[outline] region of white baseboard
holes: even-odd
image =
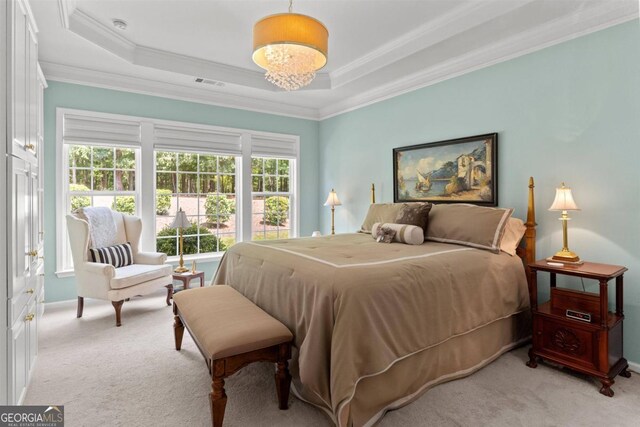
[[[640,374],[640,363],[628,362],[629,368],[630,370]]]

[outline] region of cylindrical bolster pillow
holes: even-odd
[[[422,228],[417,226],[404,224],[386,223],[375,223],[372,227],[372,236],[375,238],[378,228],[385,227],[391,228],[397,232],[394,238],[394,241],[413,245],[421,245],[424,241],[424,232]]]

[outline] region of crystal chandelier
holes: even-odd
[[[326,28],[320,21],[305,15],[292,13],[292,0],[289,1],[289,13],[278,14],[265,17],[254,25],[253,40],[254,49],[253,60],[257,65],[266,70],[265,78],[275,85],[288,91],[292,91],[308,85],[314,78],[317,70],[321,69],[327,63],[328,43],[328,32]]]

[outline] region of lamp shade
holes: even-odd
[[[324,204],[324,206],[332,206],[330,207],[338,206],[342,205],[334,189],[332,189],[328,196],[327,200]]]
[[[171,228],[175,229],[182,228],[187,228],[191,226],[191,224],[188,219],[185,213],[181,208],[177,213],[176,217],[174,219],[173,223],[171,224]]]
[[[269,69],[269,61],[267,57],[267,47],[277,45],[289,45],[302,51],[307,51],[313,58],[312,64],[315,70],[322,68],[327,63],[328,41],[328,32],[325,26],[319,21],[306,15],[291,13],[283,13],[266,17],[257,22],[254,27],[253,40],[253,60],[259,66],[265,69]]]
[[[566,187],[563,182],[561,187],[556,189],[556,193],[555,198],[549,210],[552,211],[580,210],[576,204],[573,198],[572,194],[571,189]]]

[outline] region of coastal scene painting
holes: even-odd
[[[394,169],[394,202],[420,201],[473,203],[493,206],[497,205],[497,134],[488,134],[393,149]]]

